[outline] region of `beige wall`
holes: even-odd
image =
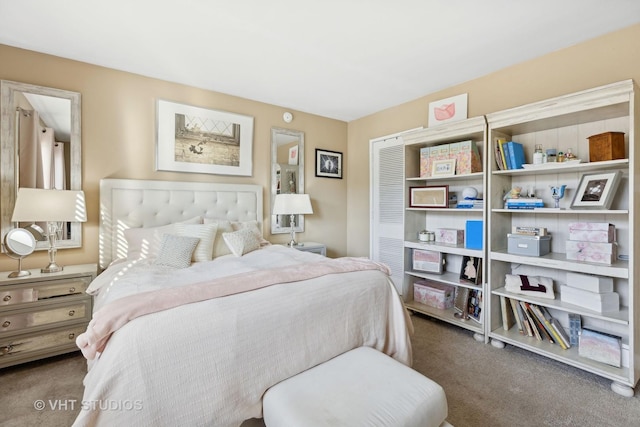
[[[369,252],[369,161],[369,140],[418,127],[427,126],[428,104],[433,101],[468,92],[468,117],[478,116],[532,102],[630,78],[640,83],[640,25],[635,25],[626,29],[504,69],[486,76],[470,81],[349,123],[348,128],[348,152],[346,168],[349,172],[347,195],[348,246],[347,253],[352,256],[367,256]]]
[[[314,177],[315,149],[320,148],[344,152],[346,148],[347,123],[294,111],[294,120],[290,125],[283,122],[282,115],[286,108],[252,101],[240,98],[33,52],[0,45],[0,79],[16,81],[80,92],[82,97],[82,132],[83,188],[86,193],[88,208],[88,222],[83,225],[83,248],[58,251],[58,259],[61,264],[98,262],[99,182],[101,178],[124,178],[258,184],[264,187],[264,210],[266,215],[270,209],[268,194],[270,186],[270,127],[284,127],[305,132],[305,188],[312,200],[314,215],[305,216],[306,231],[298,236],[300,241],[320,241],[327,244],[329,256],[346,255],[346,179],[340,180]],[[253,177],[247,177],[161,172],[155,172],[155,101],[161,99],[253,116],[254,120],[253,161]],[[25,259],[24,268],[37,268],[46,265],[46,252],[38,252]],[[269,222],[265,216],[265,237],[274,242],[287,242],[287,234],[270,235]],[[17,269],[17,262],[0,254],[0,271]]]

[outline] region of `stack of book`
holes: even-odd
[[[458,202],[457,204],[457,208],[464,209],[483,209],[484,205],[484,200],[482,199],[465,199],[463,200]]]
[[[531,209],[540,208],[544,207],[544,203],[542,199],[538,198],[524,197],[519,198],[512,198],[506,199],[505,206],[508,209]]]
[[[537,340],[550,342],[558,345],[565,350],[571,347],[570,338],[559,322],[554,318],[550,314],[546,307],[533,304],[507,297],[500,296],[503,325],[504,330],[509,330],[516,324],[520,334],[536,338]]]

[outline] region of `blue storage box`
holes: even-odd
[[[465,248],[472,249],[483,249],[483,220],[467,220],[465,228]]]

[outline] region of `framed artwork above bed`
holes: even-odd
[[[157,127],[156,170],[229,175],[252,176],[252,166],[253,117],[160,100],[157,101]]]

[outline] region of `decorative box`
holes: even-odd
[[[540,256],[548,254],[550,251],[550,244],[551,236],[536,236],[522,235],[509,233],[507,236],[508,238],[508,243],[507,252],[511,254],[533,256]]]
[[[577,222],[579,223],[569,223],[569,240],[580,241],[610,243],[614,242],[616,237],[615,234],[615,227],[613,224],[603,223]]]
[[[561,295],[560,296],[561,301],[566,303],[575,305],[601,313],[605,312],[618,311],[620,307],[619,294],[615,292],[599,293],[591,292],[576,288],[562,285],[560,288]]]
[[[454,144],[459,144],[459,148],[456,152],[456,175],[463,175],[482,171],[482,162],[479,151],[475,142],[470,140],[464,141]]]
[[[568,260],[572,260],[610,265],[616,260],[617,254],[617,245],[614,243],[604,243],[568,240],[566,243],[566,257]]]
[[[425,147],[420,149],[420,177],[427,177],[431,176],[431,171],[432,167],[431,166],[432,162],[431,159],[431,155],[432,147]]]
[[[422,280],[414,282],[414,301],[439,309],[447,309],[453,307],[455,292],[455,287],[427,280]]]
[[[571,272],[566,272],[566,284],[571,287],[595,293],[602,293],[613,292],[614,287],[613,284],[613,278],[609,277],[586,274]]]
[[[583,327],[579,339],[579,345],[578,354],[583,357],[589,358],[593,360],[617,367],[620,367],[622,358],[621,355],[622,345],[620,337],[584,328]]]
[[[458,229],[441,228],[436,230],[436,242],[441,243],[456,245],[464,243],[464,230]]]
[[[624,132],[607,132],[588,137],[589,143],[589,161],[592,162],[619,159],[625,158]]]
[[[483,220],[467,220],[466,222],[464,235],[465,239],[465,248],[472,249],[483,249]]]
[[[444,270],[444,261],[442,252],[414,249],[412,255],[412,262],[414,270],[422,271],[439,274],[442,274]]]

